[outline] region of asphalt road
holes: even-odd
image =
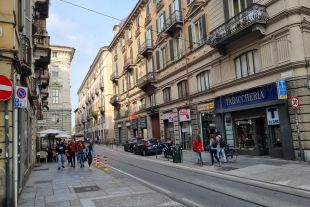
[[[111,168],[118,170],[148,185],[148,186],[165,194],[171,198],[188,206],[193,207],[209,206],[216,207],[239,206],[237,207],[265,206],[286,207],[284,206],[297,207],[301,206],[306,207],[310,206],[310,196],[300,194],[293,189],[288,192],[279,188],[273,189],[267,186],[257,186],[243,182],[238,182],[232,179],[219,177],[193,170],[189,168],[181,168],[174,164],[169,165],[156,162],[138,155],[134,155],[130,153],[112,151],[97,145],[95,150],[101,154],[106,153],[108,156],[108,161]]]

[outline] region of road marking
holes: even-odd
[[[182,198],[182,200],[186,203],[191,205],[189,206],[196,207],[207,207],[205,205],[201,205],[193,201],[186,198]]]

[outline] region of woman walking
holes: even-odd
[[[89,143],[89,144],[86,149],[86,154],[88,161],[89,168],[92,168],[92,161],[95,153],[94,148],[92,144],[93,143]]]
[[[223,139],[219,132],[217,130],[216,134],[217,150],[217,156],[220,160],[221,155],[223,158],[224,163],[228,162],[227,161],[225,151],[226,144]]]
[[[197,164],[199,164],[203,165],[203,163],[201,153],[203,150],[202,143],[201,139],[199,135],[197,135],[193,143],[193,151],[196,152]]]
[[[215,139],[214,138],[210,138],[210,154],[211,158],[212,166],[214,166],[214,158],[216,159],[219,164],[220,167],[221,165],[221,163],[217,155],[217,143]]]

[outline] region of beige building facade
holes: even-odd
[[[71,63],[74,56],[75,50],[74,48],[63,46],[51,45],[51,62],[49,66],[49,75],[50,77],[48,91],[49,97],[48,95],[49,110],[43,111],[43,119],[39,126],[40,131],[47,129],[54,129],[63,131],[68,134],[71,134],[71,115],[72,111],[71,102],[71,95],[70,91],[71,87],[70,79],[71,67]]]
[[[181,145],[185,149],[191,149],[194,136],[200,133],[205,146],[218,130],[231,146],[238,147],[241,154],[266,155],[288,159],[301,159],[310,160],[308,114],[309,108],[309,43],[309,1],[256,0],[217,0],[201,1],[197,0],[145,1],[140,0],[123,24],[114,27],[116,34],[109,48],[113,57],[113,73],[114,95],[111,99],[115,112],[115,142],[122,144],[126,142],[132,137],[141,136],[145,138],[170,139]],[[296,95],[301,102],[300,110],[294,110],[289,104],[289,99]],[[296,126],[295,111],[298,117],[298,130]]]
[[[112,73],[112,57],[107,47],[102,47],[98,52],[93,62],[78,91],[78,96],[79,100],[77,109],[75,111],[75,129],[76,135],[84,135],[84,138],[89,138],[94,141],[96,141],[98,137],[102,143],[113,143],[114,137],[114,133],[113,129],[114,125],[114,117],[113,108],[109,101],[112,96],[113,91],[112,82],[110,81],[110,77]]]

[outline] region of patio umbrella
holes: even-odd
[[[55,135],[59,134],[63,134],[63,132],[59,130],[51,129],[46,129],[48,130],[44,130],[40,132],[37,132],[41,134]]]
[[[71,138],[71,136],[67,134],[59,134],[54,137],[58,138]]]
[[[47,138],[48,137],[47,134],[40,134],[39,138]]]

